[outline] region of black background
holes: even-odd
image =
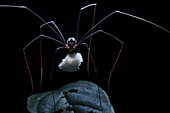
[[[110,98],[116,113],[135,112],[153,112],[153,110],[162,110],[166,108],[160,109],[159,105],[163,103],[166,98],[168,82],[169,68],[169,42],[170,34],[154,26],[136,19],[119,14],[115,14],[94,30],[102,29],[112,34],[117,37],[125,43],[122,53],[111,78],[110,91]],[[24,9],[10,8],[0,8],[0,18],[1,66],[1,101],[4,113],[13,112],[26,112],[26,100],[29,95],[31,95],[31,89],[30,80],[25,63],[22,49],[26,44],[39,35],[39,27],[42,23],[40,20],[28,11]],[[23,5],[30,8],[47,21],[53,20],[58,26],[66,39],[71,36],[76,37],[76,29],[79,9],[84,6],[91,3],[98,3],[95,23],[115,10],[119,10],[128,13],[147,19],[170,30],[169,13],[170,9],[168,0],[163,0],[150,3],[143,1],[132,2],[128,1],[95,1],[91,0],[83,1],[54,1],[50,0],[46,1],[34,0],[17,1],[13,2],[0,0],[0,4]],[[49,78],[52,60],[55,49],[59,45],[51,41],[44,39],[43,42],[43,54],[44,74],[42,91],[39,89],[40,71],[39,46],[39,41],[37,41],[27,50],[28,58],[30,62],[31,71],[34,79],[34,93],[50,90],[54,87],[57,88],[68,82],[76,81],[80,79],[87,79],[86,65],[87,55],[85,48],[78,48],[83,55],[84,61],[79,71],[75,73],[64,73],[59,70],[54,72],[54,79],[52,85]],[[97,38],[92,45],[92,54],[96,63],[101,86],[106,90],[106,86],[109,72],[120,46],[119,42],[113,41],[115,42],[110,41],[109,38]],[[59,40],[57,36],[46,27],[42,30],[48,35]],[[89,17],[84,15],[84,24],[87,27],[84,32],[88,30],[90,21]],[[66,52],[58,52],[59,63],[66,53]],[[103,34],[99,34],[93,37],[107,37]],[[93,71],[90,72],[91,76],[94,75]],[[56,62],[55,69],[58,67]],[[93,70],[92,65],[89,69]],[[93,12],[89,10],[87,13]]]

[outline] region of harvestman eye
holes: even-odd
[[[55,43],[61,46],[57,48],[56,49],[53,58],[52,66],[51,71],[51,77],[50,75],[51,79],[53,74],[54,63],[58,50],[63,49],[67,49],[68,51],[68,53],[65,58],[64,57],[60,64],[58,64],[59,69],[60,69],[67,72],[73,72],[78,70],[79,68],[80,70],[80,66],[83,61],[83,57],[82,57],[81,53],[74,51],[80,46],[84,46],[86,47],[89,54],[88,53],[88,57],[90,56],[92,63],[92,64],[94,67],[97,76],[97,69],[95,65],[95,63],[91,54],[90,51],[91,40],[93,39],[92,36],[98,33],[102,33],[105,35],[110,36],[107,38],[111,38],[114,39],[120,43],[121,45],[119,49],[119,51],[115,60],[109,75],[108,76],[108,93],[109,91],[109,86],[112,73],[115,67],[120,55],[123,48],[124,42],[112,35],[112,34],[102,30],[98,30],[94,32],[93,31],[97,26],[111,16],[117,13],[120,14],[134,18],[150,24],[163,30],[169,33],[170,33],[170,31],[161,26],[150,21],[134,15],[124,12],[115,10],[101,20],[95,24],[94,23],[96,8],[97,4],[95,2],[94,4],[90,4],[86,6],[81,8],[80,11],[77,26],[76,39],[72,37],[70,38],[66,41],[63,35],[58,27],[53,21],[47,22],[36,13],[30,9],[25,6],[5,5],[0,5],[0,7],[8,7],[25,9],[34,15],[42,21],[43,23],[40,27],[40,35],[28,43],[23,49],[24,56],[26,64],[30,78],[31,82],[32,90],[33,93],[33,81],[30,68],[29,69],[29,64],[27,58],[26,51],[27,47],[34,43],[36,40],[40,39],[40,46],[41,72],[40,89],[42,85],[43,71],[42,51],[42,43],[41,39],[44,38],[57,42]],[[79,37],[78,35],[79,31],[79,25],[82,11],[85,11],[85,9],[92,6],[94,7],[94,11],[93,16],[92,25],[91,29],[88,30],[83,37]],[[58,37],[58,39],[53,38],[49,36],[43,35],[41,34],[41,30],[46,24]],[[90,42],[88,46],[85,42],[83,41],[90,38]],[[49,24],[53,24],[55,26],[55,30],[51,25]],[[87,70],[88,71],[89,71],[88,67]]]

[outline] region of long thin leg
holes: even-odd
[[[57,42],[60,43],[60,44],[65,46],[65,44],[64,44],[60,41],[58,41],[58,40],[48,36],[44,35],[39,35],[39,36],[28,43],[24,48],[25,48],[35,41],[41,37],[43,37]]]
[[[56,55],[57,51],[60,49],[65,49],[67,47],[58,47],[57,49],[56,47],[55,53],[53,59],[51,71],[50,79],[52,79],[54,66]]]
[[[94,4],[90,4],[85,6],[80,9],[78,21],[77,28],[77,36],[76,37],[78,41],[79,26],[81,14],[81,11],[89,7],[94,6],[94,9],[92,23],[92,29],[93,27],[95,18],[96,10],[96,5],[97,5],[95,2]],[[88,55],[87,66],[87,70],[89,76],[89,53],[88,51]],[[90,52],[91,41],[92,37],[90,39],[89,46],[89,50]],[[91,35],[93,32],[93,28],[91,31]]]
[[[42,51],[42,37],[40,37],[40,68],[41,66],[40,71],[41,69],[40,77],[41,75],[40,82],[40,91],[42,87],[43,71],[43,60],[42,56],[43,58]],[[41,34],[41,28],[40,30],[40,36]]]
[[[27,67],[31,81],[32,92],[33,94],[33,81],[31,73],[28,62],[25,50],[27,47],[35,41],[39,39],[41,37],[43,37],[57,42],[63,45],[65,45],[63,43],[55,39],[48,36],[43,35],[39,35],[38,37],[34,39],[26,45],[23,49],[24,56]],[[41,79],[42,80],[42,76]],[[42,81],[40,82],[42,83]]]
[[[41,25],[40,28],[41,30],[42,28],[42,27],[46,25],[53,24],[56,28],[60,34],[65,43],[66,43],[65,39],[63,35],[58,27],[55,23],[54,21],[49,21],[51,22],[47,22]]]
[[[84,36],[85,38],[87,34],[93,29],[105,20],[111,16],[116,13],[122,14],[127,16],[135,18],[142,21],[146,22],[159,28],[169,33],[170,33],[170,31],[159,25],[150,21],[140,17],[127,13],[116,10],[116,11],[113,12],[108,15],[101,20],[96,24],[88,31],[87,32],[80,40],[80,41],[83,40]]]
[[[25,51],[25,48],[23,48],[23,51],[26,64],[30,78],[31,84],[32,94],[33,92],[34,89],[33,88],[33,81],[32,77],[28,63]]]
[[[87,64],[88,74],[89,72],[89,60],[90,50],[91,44],[92,36],[90,37],[89,46],[88,59]],[[95,17],[96,11],[96,4],[95,6],[93,16],[92,27],[93,28],[94,24]],[[93,31],[93,30],[92,28],[91,32],[92,35]]]
[[[88,36],[83,39],[80,43],[85,40],[92,36],[92,35],[96,34],[100,32],[110,36],[111,37],[115,39],[121,43],[121,47],[120,48],[117,56],[112,68],[110,72],[109,78],[108,81],[108,95],[109,93],[109,86],[110,88],[109,84],[110,86],[110,81],[112,73],[115,67],[120,55],[124,44],[121,40],[114,36],[109,33],[106,32],[102,30],[99,30],[95,32]]]
[[[45,23],[47,23],[45,20],[36,13],[30,9],[25,6],[21,6],[9,5],[0,5],[0,7],[4,7],[19,8],[23,8],[29,11],[37,17],[42,21]],[[41,36],[40,38],[40,55],[41,69],[41,78],[40,82],[41,80],[40,85],[40,89],[42,86],[42,76],[43,72],[42,57],[42,45]],[[59,31],[60,35],[53,29],[53,27],[48,24],[47,24],[50,29],[56,34],[57,34],[60,39],[61,39],[64,44],[66,44],[65,40],[58,27],[53,23],[57,29]],[[40,29],[40,35],[41,33],[41,27]],[[25,59],[27,59],[26,56]],[[33,82],[32,83],[33,85]]]
[[[94,69],[95,69],[96,76],[98,85],[99,85],[100,84],[99,79],[97,75],[97,69],[94,61],[92,56],[90,52],[90,50],[87,44],[86,43],[83,43],[79,44],[79,46],[83,45],[86,46],[87,49],[92,61]],[[101,99],[99,86],[98,86],[99,98],[100,106],[102,113],[103,113],[103,111]]]
[[[80,19],[81,15],[81,11],[91,6],[95,6],[95,8],[97,4],[95,2],[94,4],[90,4],[81,8],[79,14],[77,26],[77,32],[76,39],[78,40],[79,29]]]
[[[42,22],[47,23],[45,20],[36,13],[27,7],[26,6],[22,6],[8,5],[0,5],[0,7],[5,7],[18,8],[23,8],[29,11],[41,20]],[[51,26],[48,24],[47,24],[50,29],[56,34],[57,34],[60,39],[61,39],[64,44],[66,43],[63,39],[52,27],[53,26]]]
[[[65,39],[63,35],[60,30],[54,22],[55,21],[49,21],[51,22],[47,22],[41,25],[40,28],[40,34],[41,36],[43,26],[47,25],[52,24],[56,27],[57,31],[61,34],[60,35],[65,43],[66,43]],[[40,56],[41,70],[41,77],[40,82],[41,80],[40,85],[40,90],[42,86],[42,80],[43,72],[43,68],[42,55],[42,39],[40,36]]]
[[[124,45],[124,43],[120,40],[114,36],[109,33],[102,31],[102,33],[103,33],[110,36],[115,39],[121,43],[121,46],[115,61],[111,70],[108,81],[108,95],[109,93],[110,81],[112,73],[115,67],[121,53]]]
[[[55,53],[53,59],[51,71],[50,80],[51,78],[51,82],[52,84],[52,79],[54,66],[56,55],[56,54],[59,49],[63,49],[67,47],[58,47],[57,49],[56,47]],[[55,104],[55,98],[54,91],[52,89],[53,101],[54,107],[54,111],[56,111]]]
[[[94,61],[89,49],[87,44],[85,43],[81,43],[77,46],[85,45],[87,49],[90,54],[91,59],[95,70],[96,76],[97,74],[97,69]]]

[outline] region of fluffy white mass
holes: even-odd
[[[79,53],[74,53],[70,54],[67,54],[65,58],[61,60],[63,61],[57,66],[64,71],[69,72],[73,72],[78,70],[81,64],[82,61],[83,63],[83,59],[81,54]]]

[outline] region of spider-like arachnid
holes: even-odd
[[[86,47],[93,64],[95,71],[97,74],[97,69],[91,53],[90,52],[90,43],[88,46],[84,41],[90,38],[90,42],[92,40],[92,36],[100,32],[116,40],[121,43],[121,45],[118,54],[110,72],[109,78],[108,81],[108,88],[109,90],[110,79],[113,71],[118,60],[124,45],[123,41],[112,35],[112,34],[102,30],[98,30],[94,32],[93,31],[94,28],[111,16],[117,13],[120,14],[134,18],[145,22],[153,25],[169,33],[170,33],[170,31],[152,22],[137,16],[124,12],[119,11],[117,10],[112,12],[108,15],[95,24],[94,23],[96,8],[97,3],[91,4],[90,4],[81,8],[80,11],[77,26],[77,30],[76,37],[71,37],[66,40],[58,27],[53,21],[48,22],[46,21],[36,13],[30,9],[25,6],[6,5],[0,5],[0,7],[8,7],[25,9],[37,17],[43,22],[44,22],[40,27],[40,33],[43,26],[47,25],[59,38],[60,40],[44,35],[41,34],[37,37],[28,43],[23,49],[25,60],[29,74],[31,79],[32,90],[33,92],[33,82],[31,73],[28,62],[26,53],[25,52],[26,48],[31,44],[38,39],[40,39],[40,50],[41,68],[41,83],[39,84],[42,84],[43,69],[42,60],[42,44],[41,39],[42,37],[45,38],[55,41],[57,44],[61,44],[63,46],[56,48],[55,53],[53,58],[53,62],[55,60],[57,51],[60,49],[66,49],[68,50],[68,54],[66,56],[58,66],[61,70],[68,72],[72,72],[77,71],[80,67],[80,66],[83,61],[83,59],[82,54],[74,51],[80,46],[84,46]],[[79,37],[78,35],[80,18],[81,18],[81,11],[84,10],[89,7],[94,7],[94,11],[92,25],[91,29],[88,30],[83,37]],[[52,63],[51,76],[52,77],[54,62]],[[56,27],[57,31],[53,28],[50,24],[52,24]],[[90,34],[90,35],[87,34],[91,33]]]

